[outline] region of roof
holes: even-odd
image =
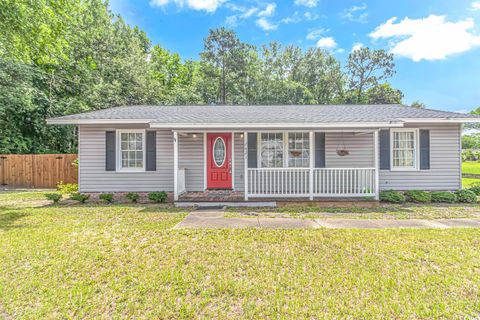
[[[361,124],[365,126],[402,126],[406,122],[480,122],[480,116],[428,109],[420,109],[402,105],[390,104],[388,105],[262,105],[240,106],[203,105],[189,106],[124,106],[48,119],[47,122],[51,124],[93,124],[144,123],[148,124],[153,128],[202,128],[265,127],[307,127],[344,126],[357,126]]]

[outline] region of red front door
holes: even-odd
[[[232,133],[207,133],[207,189],[232,189]]]

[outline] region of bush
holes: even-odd
[[[48,193],[46,194],[45,195],[46,199],[49,200],[53,201],[53,203],[58,203],[59,201],[62,197],[62,195],[58,193]]]
[[[148,195],[148,199],[157,203],[162,203],[166,202],[167,198],[167,193],[165,192],[150,192]]]
[[[132,192],[126,194],[126,198],[130,200],[131,202],[136,203],[138,201],[139,197],[140,197],[138,193]]]
[[[410,191],[406,191],[405,194],[407,201],[419,203],[427,203],[431,201],[431,195],[429,192],[418,190],[408,190]]]
[[[392,190],[387,190],[385,191],[381,191],[380,194],[380,200],[383,201],[394,203],[401,203],[405,202],[405,196],[400,192]]]
[[[79,193],[73,193],[70,195],[70,199],[78,201],[82,203],[85,203],[90,197],[90,195]]]
[[[459,190],[455,192],[456,197],[458,202],[467,203],[476,203],[477,201],[477,196],[473,191],[465,189],[461,190]]]
[[[60,181],[57,185],[57,191],[58,191],[63,194],[68,194],[78,192],[78,184],[64,184],[63,181]]]
[[[441,191],[437,191],[435,192],[431,192],[431,201],[433,202],[442,203],[440,202],[447,203],[452,203],[456,202],[457,198],[455,194],[451,192]]]
[[[113,200],[113,194],[108,193],[104,193],[99,195],[99,199],[106,201],[106,202],[111,203]]]
[[[477,183],[473,184],[470,188],[466,189],[469,190],[475,193],[477,196],[480,195],[480,184]]]

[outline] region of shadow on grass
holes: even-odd
[[[11,208],[5,207],[0,207],[0,230],[9,231],[7,230],[23,227],[23,225],[15,224],[16,221],[22,218],[30,215],[30,214],[20,210],[16,210]]]

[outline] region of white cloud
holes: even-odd
[[[330,50],[331,49],[333,49],[337,47],[337,44],[333,37],[324,37],[319,39],[316,45],[318,48]]]
[[[225,24],[230,27],[236,27],[238,24],[238,17],[235,15],[231,15],[233,16],[227,16],[225,20]]]
[[[367,6],[364,2],[362,5],[356,6],[352,6],[351,8],[344,10],[343,14],[341,15],[342,17],[343,18],[353,22],[366,23],[367,23],[368,13],[363,11],[367,10]]]
[[[445,16],[430,15],[422,19],[413,19],[405,18],[396,24],[397,17],[393,17],[375,29],[369,36],[374,39],[391,39],[392,47],[390,52],[394,54],[412,59],[413,61],[430,60],[441,60],[446,58],[450,55],[467,51],[476,46],[480,46],[480,36],[468,31],[474,28],[474,21],[470,18],[456,22],[451,22],[447,21]]]
[[[318,2],[318,0],[296,0],[293,2],[297,5],[300,5],[305,6],[311,8],[317,6]]]
[[[207,12],[215,12],[217,8],[225,2],[225,0],[151,0],[150,3],[151,6],[158,7],[164,6],[170,3],[175,3],[177,6],[182,7],[186,6],[191,9],[196,10],[203,10]]]
[[[353,44],[351,52],[352,50],[352,52],[360,49],[364,46],[362,43],[358,42],[357,42]]]
[[[265,8],[265,9],[259,12],[258,15],[260,17],[268,17],[273,15],[275,11],[276,7],[276,4],[274,3],[269,3]]]
[[[311,21],[316,20],[320,17],[319,14],[310,12],[309,13],[308,11],[304,13],[304,16],[307,21]]]
[[[329,31],[327,30],[329,29],[317,28],[319,29],[314,29],[310,30],[306,37],[306,39],[311,40],[315,40],[319,38],[320,38],[321,35]]]
[[[480,10],[480,1],[474,1],[476,2],[472,2],[470,10],[471,9],[472,11],[476,11]]]
[[[269,22],[266,18],[262,17],[255,22],[261,28],[266,31],[269,31],[277,29],[278,26]]]
[[[246,10],[240,15],[242,16],[240,17],[245,19],[250,17],[256,13],[259,9],[254,7]]]

